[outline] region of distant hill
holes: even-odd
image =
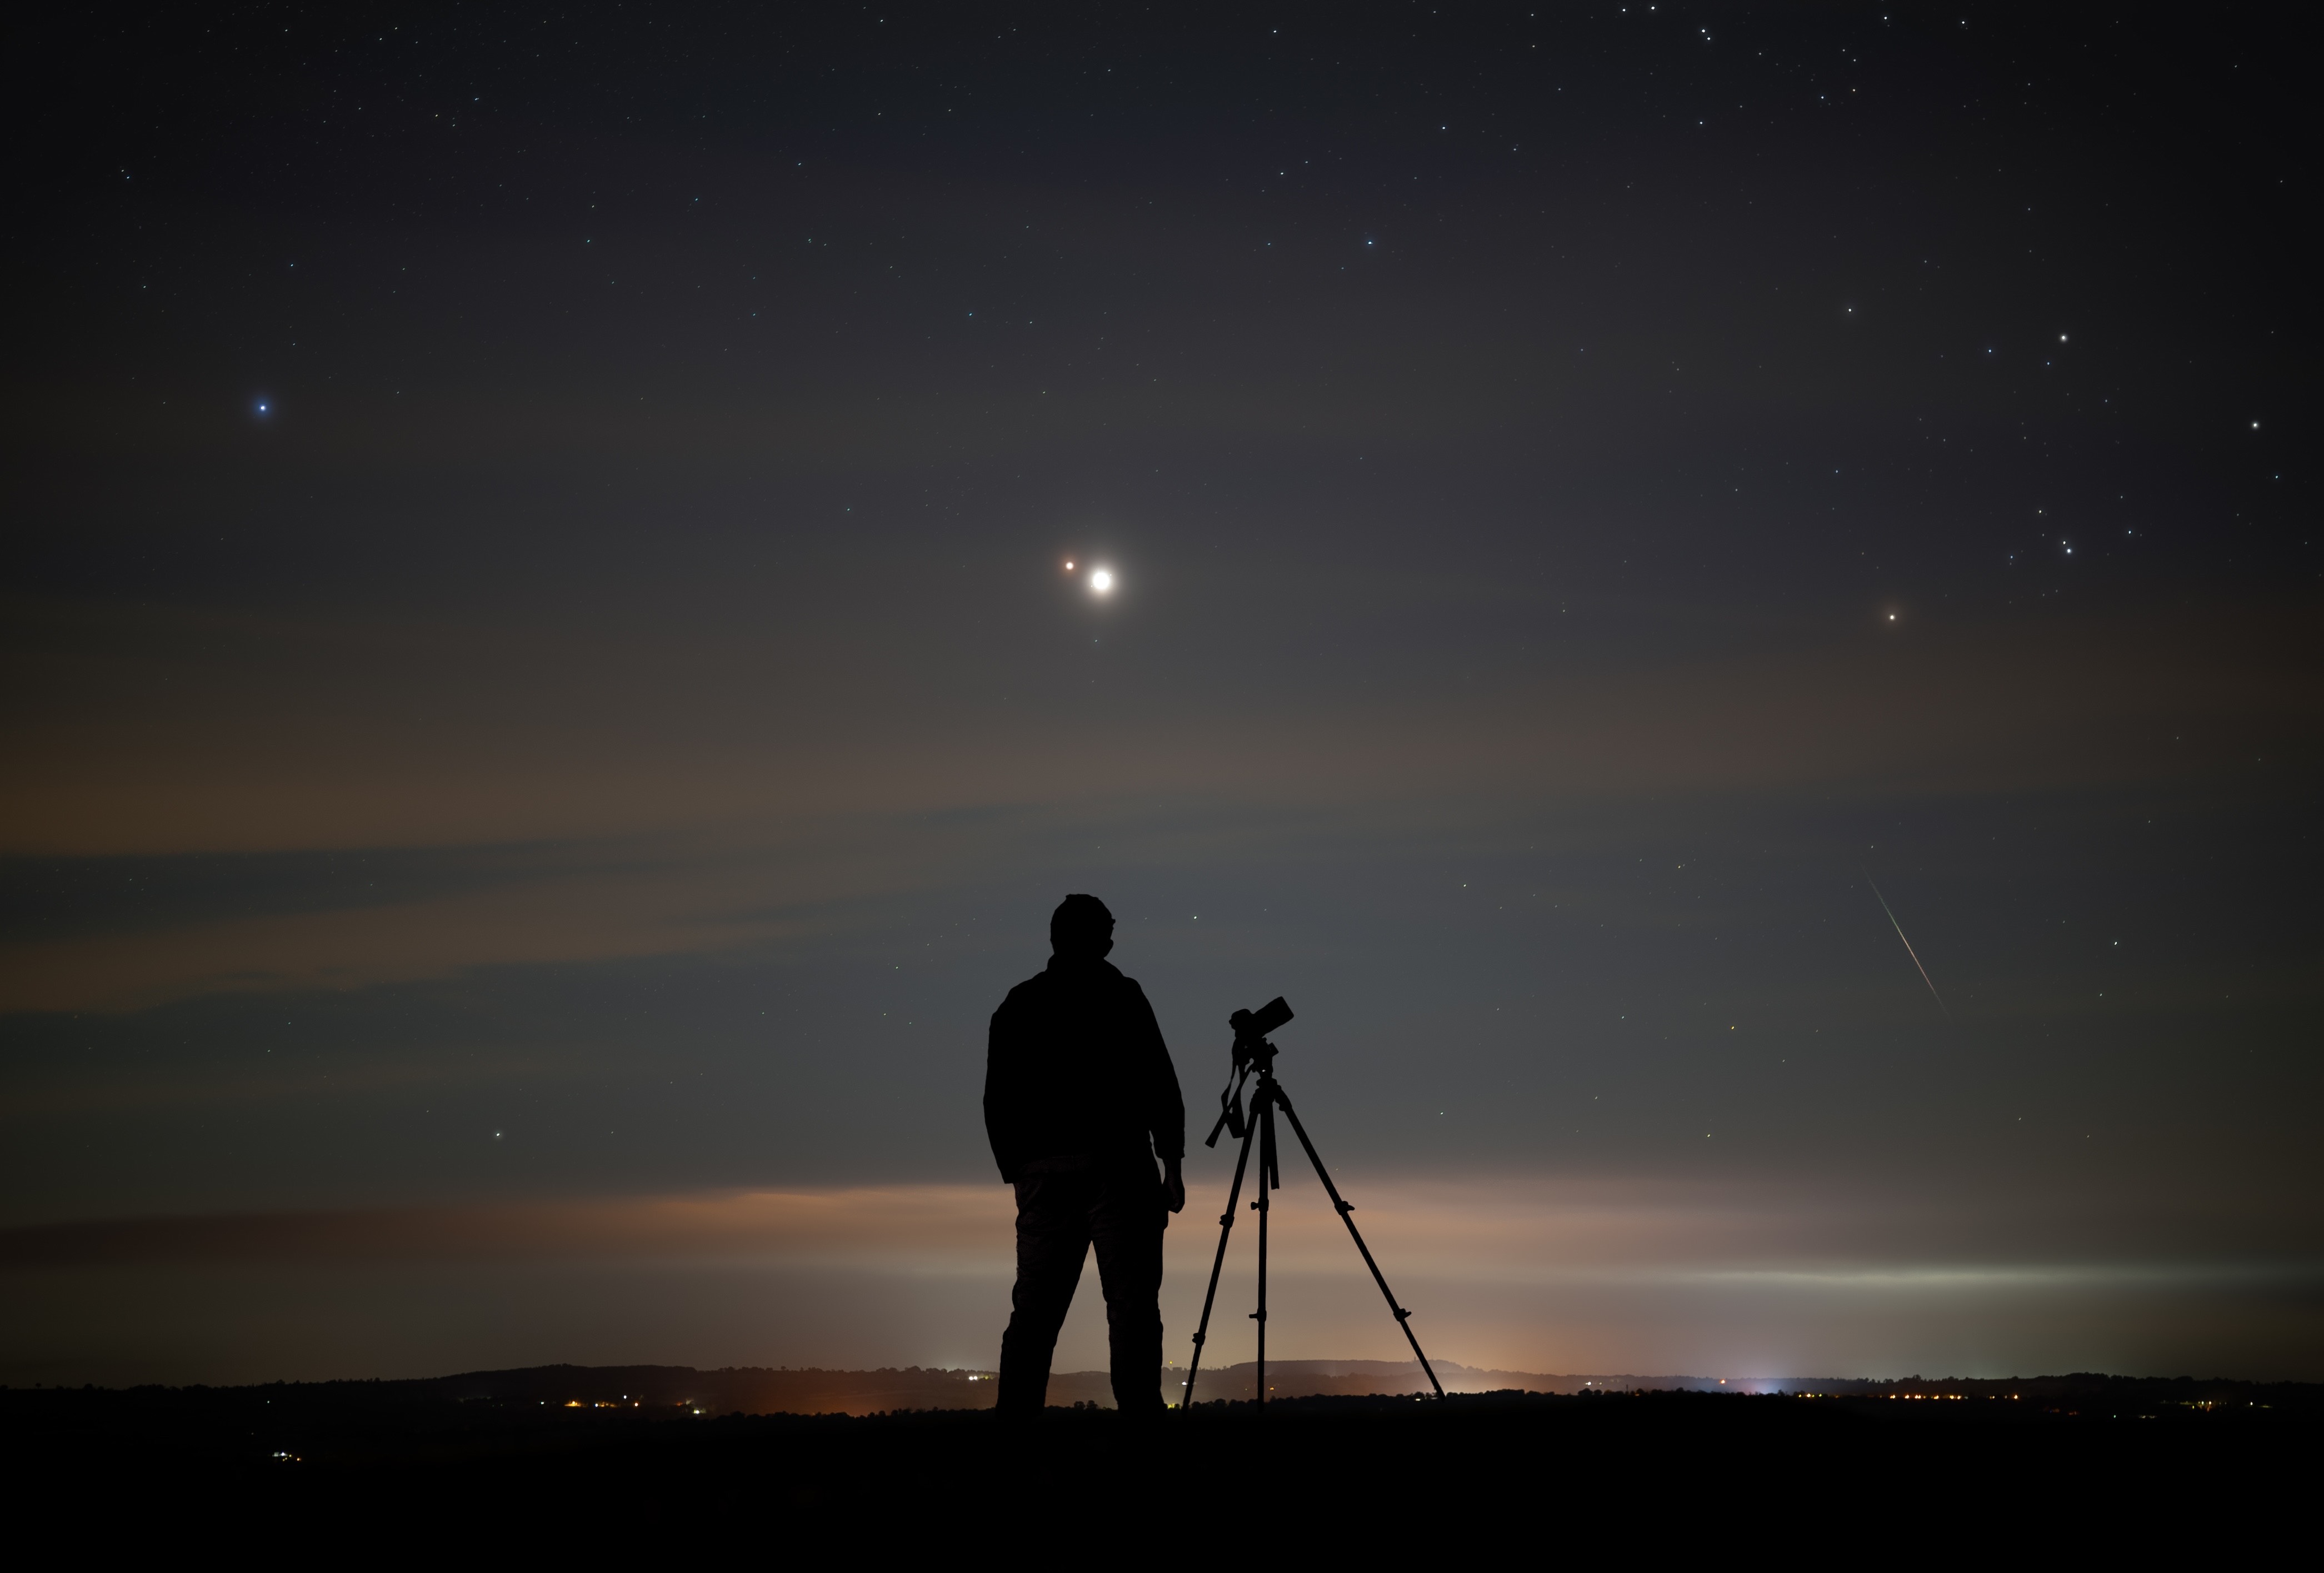
[[[996,1394],[992,1372],[912,1367],[857,1371],[788,1367],[583,1366],[560,1365],[396,1382],[313,1384],[401,1390],[412,1396],[560,1407],[676,1409],[711,1414],[868,1414],[904,1411],[988,1409]],[[2259,1384],[2225,1379],[2127,1378],[2089,1373],[2008,1379],[1726,1378],[1678,1375],[1554,1375],[1478,1368],[1440,1361],[1435,1371],[1449,1393],[1523,1392],[1554,1394],[1689,1391],[1737,1394],[1825,1394],[1916,1400],[2013,1396],[2061,1411],[2100,1403],[2316,1408],[2324,1389],[2310,1384]],[[1268,1363],[1269,1398],[1425,1394],[1428,1382],[1415,1362],[1309,1360]],[[1053,1375],[1047,1398],[1052,1406],[1113,1407],[1109,1377],[1103,1371]],[[1249,1362],[1200,1373],[1194,1393],[1197,1403],[1247,1402],[1255,1396],[1256,1368]],[[1175,1403],[1185,1372],[1175,1366],[1165,1371],[1165,1394]]]
[[[562,1405],[700,1408],[705,1413],[872,1413],[909,1410],[991,1408],[997,1394],[993,1372],[913,1367],[853,1371],[811,1368],[733,1367],[706,1371],[679,1366],[550,1366],[479,1372],[403,1384],[446,1397]],[[1272,1361],[1268,1367],[1270,1397],[1427,1393],[1428,1382],[1415,1361]],[[1545,1393],[1660,1389],[1719,1390],[1719,1379],[1692,1376],[1574,1376],[1489,1370],[1442,1362],[1435,1367],[1448,1392],[1477,1393],[1512,1389]],[[1108,1373],[1085,1371],[1053,1374],[1047,1395],[1050,1405],[1114,1407]],[[1197,1402],[1248,1401],[1256,1395],[1256,1366],[1249,1362],[1202,1373],[1195,1387]],[[1165,1370],[1164,1396],[1179,1400],[1183,1368]]]

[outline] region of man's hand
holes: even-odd
[[[1163,1188],[1167,1210],[1176,1213],[1182,1211],[1185,1204],[1186,1195],[1180,1160],[1166,1158]]]

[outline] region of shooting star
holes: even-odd
[[[1868,883],[1887,915],[1904,947],[1932,993],[1949,1022],[1951,1020],[1949,1008],[1945,1005],[1941,998],[1913,948],[1888,905],[1868,872],[1860,864],[1860,871],[1864,872]]]

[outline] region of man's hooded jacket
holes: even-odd
[[[1183,1158],[1185,1116],[1179,1086],[1153,1010],[1139,985],[1108,961],[1053,956],[1046,970],[1013,989],[991,1018],[983,1108],[991,1145],[1004,1181],[1015,1182],[1028,1163],[1060,1157],[1151,1162],[1148,1153],[1167,1159]]]

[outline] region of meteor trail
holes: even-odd
[[[1860,871],[1864,872],[1868,883],[1887,915],[1915,965],[1949,1022],[1950,1021],[1950,1010],[1944,1004],[1933,983],[1910,944],[1909,939],[1905,936],[1891,908],[1878,891],[1868,871],[1860,867]]]

